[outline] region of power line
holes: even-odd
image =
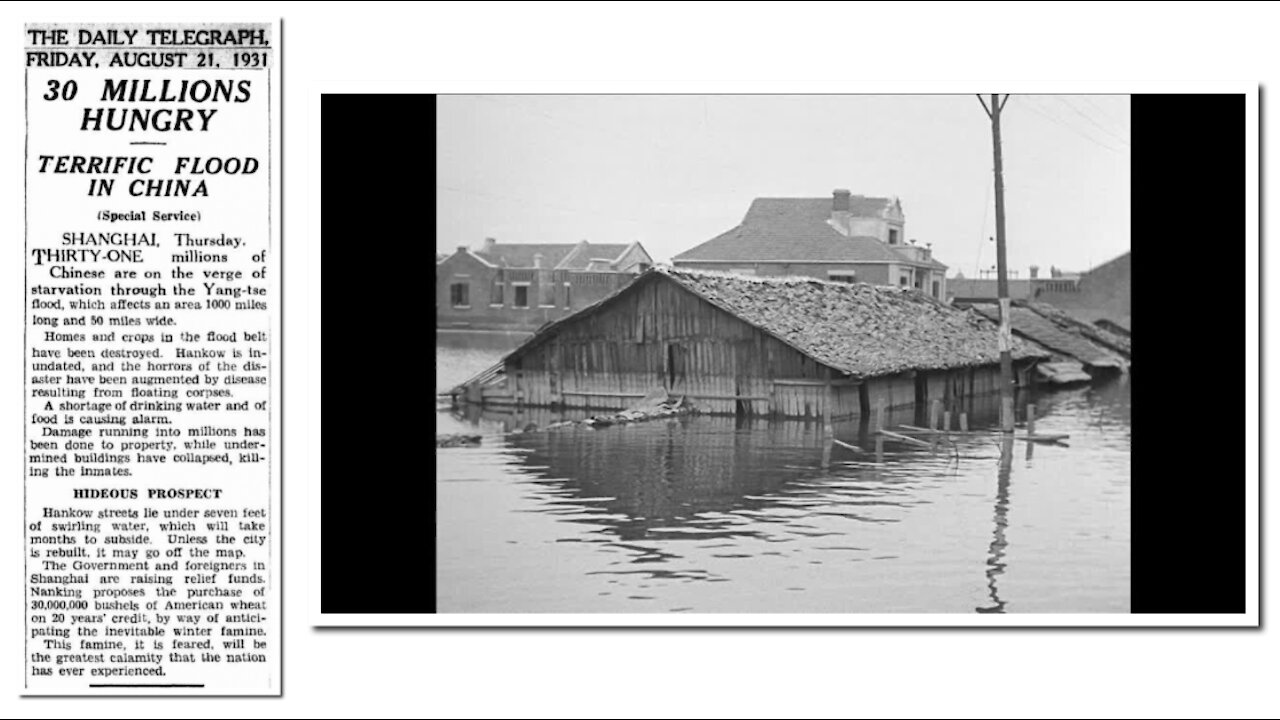
[[[1128,136],[1130,133],[1128,125],[1124,122],[1118,120],[1107,111],[1100,105],[1096,103],[1088,96],[1079,96],[1084,103],[1108,121],[1118,127]]]
[[[1124,151],[1102,143],[1061,120],[1051,115],[1045,109],[1038,109],[1037,104],[1032,102],[1023,102],[1018,105],[1026,108],[1052,122],[1061,126],[1076,135],[1102,148],[1117,154],[1124,154]],[[1031,96],[1022,96],[1027,100],[1031,100]]]
[[[975,261],[974,270],[974,277],[978,276],[981,263],[982,250],[984,247],[986,224],[990,207],[991,200],[990,196],[992,188],[991,184],[986,184],[986,192],[983,205],[984,209],[984,213],[978,240],[978,248]]]
[[[1053,109],[1058,106],[1051,106],[1041,98],[1040,103],[1041,109],[1050,114],[1078,134],[1088,138],[1122,154],[1124,150],[1113,146],[1111,138],[1097,135],[1092,132],[1086,132],[1084,127],[1072,118]],[[1049,96],[1067,105],[1073,111],[1079,113],[1074,106],[1069,105],[1060,96]],[[1124,145],[1128,145],[1127,140],[1120,140]]]
[[[1126,146],[1129,146],[1129,142],[1124,138],[1120,137],[1108,130],[1096,121],[1090,116],[1082,111],[1072,104],[1064,97],[1054,95],[1053,97],[1068,107],[1076,113],[1111,137],[1117,140]]]

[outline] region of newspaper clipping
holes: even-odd
[[[112,694],[280,694],[280,610],[279,591],[280,423],[279,24],[29,24],[24,31],[26,88],[24,465],[25,693],[33,695]]]

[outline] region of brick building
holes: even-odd
[[[939,299],[946,298],[946,266],[933,258],[931,249],[905,240],[905,220],[899,199],[856,196],[837,188],[830,198],[755,198],[740,225],[673,258],[673,265],[682,268],[726,271],[739,274],[766,276],[804,276],[827,280],[911,287]]]
[[[628,284],[635,276],[653,265],[652,259],[640,244],[592,244],[587,242],[556,244],[499,243],[488,237],[476,250],[460,245],[456,252],[437,263],[437,327],[451,329],[533,330],[604,298]]]

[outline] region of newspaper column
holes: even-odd
[[[25,27],[26,149],[24,408],[24,691],[28,694],[280,694],[279,516],[280,496],[280,302],[278,22],[233,24],[32,24]]]

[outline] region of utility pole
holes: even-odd
[[[996,221],[997,266],[999,314],[998,346],[1000,355],[1001,378],[1000,393],[1000,424],[1003,432],[1012,433],[1014,429],[1014,392],[1011,350],[1010,306],[1006,257],[1006,247],[1000,123],[1000,113],[1009,96],[1005,94],[1002,100],[998,94],[990,94],[990,108],[980,94],[978,97],[991,121],[993,142]]]

